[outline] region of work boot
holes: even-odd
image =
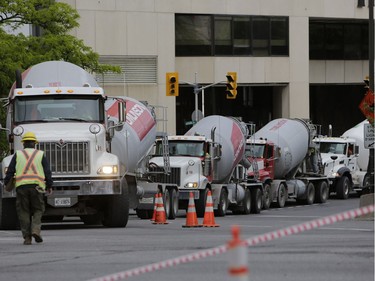
[[[33,233],[32,236],[34,237],[35,241],[35,242],[39,243],[43,242],[43,240],[40,234],[38,233]]]
[[[31,245],[32,244],[32,240],[31,237],[25,237],[24,239],[24,243],[22,244],[27,245]]]

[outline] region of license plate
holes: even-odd
[[[71,206],[71,198],[55,198],[54,205],[57,206]]]

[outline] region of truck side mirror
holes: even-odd
[[[113,120],[109,120],[108,123],[108,131],[109,139],[112,139],[114,135],[115,124]]]

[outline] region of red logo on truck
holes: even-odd
[[[232,126],[231,141],[233,146],[234,154],[234,162],[237,163],[238,157],[242,156],[244,148],[244,141],[242,132],[238,126],[236,125],[238,124],[233,124]]]
[[[155,125],[155,121],[147,108],[141,104],[136,103],[130,100],[126,100],[126,106],[127,110],[126,115],[126,122],[137,134],[140,140],[142,140],[153,127]],[[118,118],[117,114],[118,102],[122,101],[117,101],[112,104],[108,110],[108,114],[113,117]]]

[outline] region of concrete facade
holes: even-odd
[[[179,71],[180,80],[194,82],[197,76],[197,82],[210,84],[225,80],[226,71],[236,71],[238,75],[238,83],[281,83],[286,85],[280,92],[277,100],[282,103],[280,115],[284,117],[298,117],[305,118],[309,116],[309,83],[325,84],[330,83],[360,83],[368,73],[368,61],[309,61],[309,18],[368,19],[368,7],[357,8],[357,0],[199,0],[60,0],[69,4],[78,11],[81,17],[79,21],[80,27],[74,30],[73,34],[82,40],[96,52],[103,56],[109,55],[126,56],[157,56],[157,84],[132,84],[106,84],[104,87],[108,95],[127,95],[137,99],[147,101],[153,105],[162,105],[168,107],[168,132],[174,134],[176,125],[175,114],[175,98],[165,96],[165,72]],[[175,57],[175,38],[174,13],[248,15],[289,16],[289,57]]]

